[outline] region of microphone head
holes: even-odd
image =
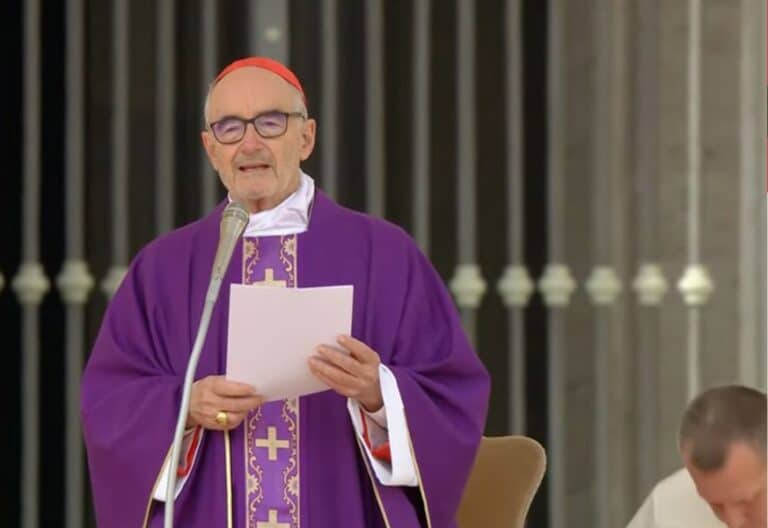
[[[238,238],[242,233],[248,223],[250,215],[248,211],[240,202],[232,201],[227,205],[222,214],[220,229],[220,238]]]
[[[230,217],[238,223],[243,223],[243,227],[248,224],[250,214],[247,208],[240,202],[234,200],[228,204],[222,214],[222,222]]]
[[[232,255],[235,245],[242,234],[249,220],[250,215],[247,209],[240,203],[236,201],[232,201],[223,212],[220,225],[220,233],[218,245],[213,265],[212,278],[221,280],[223,277]]]

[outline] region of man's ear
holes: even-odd
[[[311,154],[315,146],[316,128],[316,120],[309,118],[305,122],[301,134],[300,158],[302,162],[307,159]]]
[[[215,141],[211,135],[206,129],[201,132],[201,139],[209,160],[213,169],[218,172],[218,168],[215,161],[215,153],[216,145]]]

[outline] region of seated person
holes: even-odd
[[[658,483],[629,524],[627,528],[724,528],[766,528],[766,395],[760,391],[742,386],[725,386],[707,390],[692,401],[684,413],[679,434],[679,448],[685,468]]]

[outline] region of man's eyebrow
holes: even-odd
[[[292,111],[287,111],[276,108],[272,108],[270,109],[264,110],[250,116],[244,116],[240,114],[227,114],[220,117],[211,121],[212,122],[216,122],[221,121],[225,119],[232,118],[247,120],[253,119],[260,116],[265,115],[272,113],[292,113]]]

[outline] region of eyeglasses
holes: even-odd
[[[223,144],[233,144],[241,141],[245,134],[248,123],[252,123],[257,133],[263,138],[276,138],[286,133],[288,121],[289,117],[298,117],[305,118],[303,112],[294,112],[268,111],[249,119],[245,119],[234,116],[229,116],[215,122],[209,124],[209,128],[217,141]]]

